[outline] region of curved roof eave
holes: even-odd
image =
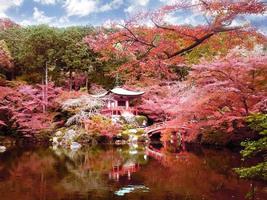
[[[91,95],[89,96],[96,98],[100,98],[105,96],[110,92],[106,92],[99,94]]]
[[[133,96],[138,96],[144,94],[144,92],[142,91],[132,91],[117,87],[113,89],[112,88],[111,92],[118,95]]]

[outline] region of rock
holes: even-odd
[[[4,146],[0,146],[0,153],[2,153],[6,151],[6,147]]]
[[[121,115],[127,123],[131,123],[130,124],[135,122],[135,115],[134,117],[133,113],[126,111],[124,111],[124,113],[123,111]]]
[[[53,137],[52,139],[52,143],[55,144],[59,144],[58,139],[58,137]]]
[[[138,132],[137,129],[131,129],[127,130],[130,131],[128,132],[134,134]]]
[[[70,146],[71,151],[72,150],[76,150],[80,148],[81,148],[81,144],[80,144],[76,142],[72,142]]]
[[[129,141],[131,143],[136,143],[138,141],[138,137],[133,135],[130,135],[129,138],[128,142]]]
[[[55,136],[59,137],[63,135],[62,131],[57,131],[55,134]]]
[[[147,122],[148,120],[146,116],[141,115],[137,115],[136,117],[135,115],[135,120],[138,125],[138,126],[142,127],[146,127],[147,126]]]
[[[114,116],[116,115],[112,116],[111,120],[112,120],[113,123],[117,123],[120,122],[120,116]]]
[[[63,137],[64,140],[69,141],[73,141],[76,135],[76,131],[72,129],[69,130],[68,129]]]
[[[116,140],[115,143],[115,145],[124,145],[128,143],[124,140]]]

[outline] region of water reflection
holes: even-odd
[[[137,190],[144,192],[149,192],[149,188],[145,186],[141,185],[128,185],[127,187],[123,187],[121,188],[117,191],[115,191],[115,194],[119,196],[123,196],[128,193],[130,193]]]
[[[241,180],[237,178],[230,168],[240,166],[240,158],[238,153],[233,153],[226,150],[222,150],[218,151],[214,150],[197,148],[192,151],[183,151],[176,153],[170,153],[166,148],[157,148],[150,146],[146,146],[136,145],[118,147],[108,146],[100,146],[87,148],[83,148],[77,151],[73,151],[60,148],[49,147],[23,148],[15,148],[0,154],[0,200],[11,200],[15,199],[28,200],[93,199],[147,199],[151,200],[178,199],[216,199],[220,200],[237,199],[244,200],[246,196],[252,199],[267,199],[267,187],[263,183]]]

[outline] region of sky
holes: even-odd
[[[60,27],[79,25],[106,25],[111,21],[119,21],[127,19],[135,13],[144,10],[152,10],[173,2],[176,0],[0,0],[0,18],[9,18],[17,23],[24,25],[47,24]],[[186,24],[184,23],[195,25],[199,23],[202,18],[198,15],[193,13],[182,12],[167,16],[166,21],[175,24]],[[267,33],[267,13],[263,16],[256,16],[246,17],[246,21],[250,23],[266,35]]]

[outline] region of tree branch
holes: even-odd
[[[177,32],[182,35],[188,37],[189,37],[195,40],[196,41],[200,40],[195,36],[187,34],[177,30],[177,29],[169,27],[163,26],[162,26],[158,24],[152,19],[151,20],[157,28],[158,28],[171,31],[176,32]]]
[[[187,47],[179,50],[171,54],[164,52],[167,56],[167,59],[169,59],[179,55],[185,55],[187,53],[191,52],[194,48],[198,46],[211,37],[216,34],[224,32],[228,32],[237,30],[242,28],[244,27],[235,27],[225,28],[219,27],[221,28],[216,28],[210,31],[212,32],[208,33]]]
[[[153,43],[154,42],[151,42],[149,43],[143,40],[142,40],[135,35],[127,26],[121,25],[121,26],[129,32],[133,37],[133,38],[125,34],[124,36],[125,36],[134,40],[135,41],[147,46],[156,47]]]
[[[193,50],[193,49],[201,44],[206,40],[215,34],[214,32],[211,32],[200,38],[192,44],[187,47],[177,51],[174,53],[170,54],[166,52],[164,53],[166,54],[168,59],[172,58],[179,55],[184,55],[189,52]]]

